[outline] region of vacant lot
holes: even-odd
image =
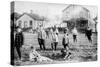
[[[79,62],[84,61],[93,61],[97,60],[97,36],[94,32],[92,35],[92,38],[93,42],[91,43],[90,44],[87,38],[84,34],[79,34],[77,37],[77,43],[74,43],[73,41],[72,34],[69,35],[70,42],[69,46],[70,44],[70,49],[69,50],[71,53],[70,58],[65,60],[62,58],[61,58],[60,54],[61,56],[61,49],[63,48],[62,43],[62,38],[63,34],[59,34],[59,44],[57,46],[57,50],[56,51],[52,51],[51,49],[51,45],[50,40],[48,37],[46,40],[46,45],[45,43],[46,49],[46,51],[41,50],[39,49],[39,45],[37,39],[37,34],[35,34],[24,32],[25,41],[24,42],[24,46],[29,46],[31,44],[35,47],[38,52],[39,53],[43,56],[45,56],[50,58],[55,61],[51,63],[59,63],[59,61],[62,62],[77,62],[81,61]],[[36,63],[32,63],[28,61],[24,61],[23,63],[22,61],[22,65],[34,64]],[[24,51],[26,54],[27,52],[26,50],[26,53],[24,49]]]

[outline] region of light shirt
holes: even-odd
[[[43,39],[47,38],[46,37],[46,32],[44,30],[40,30],[39,32],[38,30],[38,38]]]
[[[62,38],[65,38],[65,43],[69,43],[69,38],[66,33],[65,35],[64,33],[64,37]]]
[[[55,33],[59,33],[57,28],[54,32]]]
[[[33,49],[33,50],[30,51],[29,57],[30,61],[32,61],[36,58],[40,57],[40,55],[37,51]]]
[[[76,28],[75,27],[72,31],[72,32],[74,35],[78,35],[78,32]]]
[[[47,62],[48,61],[52,61],[52,60],[46,57],[42,56],[34,49],[30,52],[29,57],[30,61],[35,61],[33,60],[37,59],[37,62],[45,62],[43,61]]]
[[[58,42],[58,35],[54,33],[53,37],[53,41],[56,42]]]

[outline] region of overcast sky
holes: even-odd
[[[32,9],[34,11],[32,12],[40,15],[40,16],[44,16],[49,18],[50,19],[54,20],[56,16],[57,16],[61,17],[62,15],[62,10],[63,10],[69,5],[65,4],[57,4],[47,3],[43,3],[29,2],[19,1],[15,1],[15,12],[17,12],[21,14],[25,12],[30,13]],[[92,17],[92,18],[96,16],[97,14],[97,7],[93,6],[82,6],[88,9],[89,10]]]

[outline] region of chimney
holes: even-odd
[[[30,10],[30,13],[33,14],[33,10]]]

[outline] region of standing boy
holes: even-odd
[[[54,46],[53,44],[54,47],[54,51],[55,50],[57,49],[58,41],[58,33],[54,33],[54,39],[53,37],[54,44],[53,42]]]
[[[15,36],[15,45],[19,58],[20,61],[21,59],[21,53],[20,48],[22,47],[24,39],[21,28],[19,28],[18,27],[17,32]]]
[[[40,30],[38,32],[38,41],[40,48],[41,49],[45,50],[46,49],[45,46],[45,41],[46,35],[44,29],[40,28]]]
[[[69,42],[68,33],[67,35],[66,31],[64,31],[64,36],[63,37],[62,44],[65,50],[67,46],[69,49]]]
[[[73,41],[76,42],[77,42],[77,35],[78,33],[75,27],[72,31],[73,35]]]

